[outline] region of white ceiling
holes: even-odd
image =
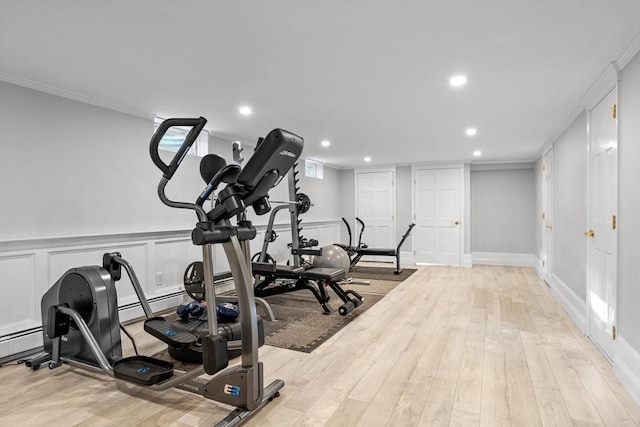
[[[640,32],[640,0],[468,1],[121,1],[0,0],[0,78],[129,111],[163,116],[205,116],[213,133],[252,144],[274,127],[281,127],[305,137],[305,155],[338,167],[362,166],[364,155],[372,156],[372,165],[451,161],[531,161],[561,126],[602,71],[620,56]],[[448,78],[455,73],[466,73],[470,83],[460,90],[449,87]],[[255,112],[250,118],[238,115],[240,105],[250,105]],[[471,125],[479,130],[474,138],[465,137],[464,130]],[[332,147],[320,147],[321,139],[330,139]],[[471,153],[478,148],[484,154],[475,160]]]

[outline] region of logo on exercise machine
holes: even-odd
[[[169,329],[164,332],[165,335],[171,337],[177,335],[177,333],[176,331],[172,329]]]
[[[279,153],[281,155],[290,157],[294,158],[297,156],[294,153],[287,150],[284,150]]]
[[[233,396],[239,396],[240,392],[240,387],[235,385],[227,384],[225,384],[224,389],[224,393]]]

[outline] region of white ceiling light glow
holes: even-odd
[[[371,157],[367,156],[365,158],[364,156],[364,160],[365,162],[369,162],[371,161]]]
[[[250,107],[246,106],[243,106],[239,108],[239,113],[242,115],[247,116],[251,114],[252,114],[252,110]]]
[[[465,132],[467,136],[473,136],[477,134],[477,129],[473,128],[468,128]]]
[[[329,147],[331,145],[330,141],[327,140],[323,140],[321,143],[322,146],[325,147]]]
[[[477,150],[473,152],[473,156],[477,157],[481,155],[482,154],[481,151]]]
[[[454,87],[460,87],[464,86],[467,82],[467,77],[463,75],[456,75],[452,77],[451,77],[449,81],[450,85]]]

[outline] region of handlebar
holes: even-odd
[[[198,118],[178,118],[168,119],[162,122],[152,137],[150,144],[150,154],[153,162],[163,173],[164,178],[170,180],[187,153],[208,121],[203,117]],[[158,152],[160,142],[170,127],[192,127],[185,139],[183,143],[168,165],[163,162]]]

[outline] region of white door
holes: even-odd
[[[361,241],[371,248],[395,248],[395,226],[394,203],[395,198],[394,185],[394,171],[384,171],[382,172],[356,172],[356,215],[365,223],[365,229]],[[353,245],[357,244],[360,231],[360,225],[356,223],[353,228]],[[367,260],[390,261],[389,257],[371,257]]]
[[[553,258],[553,167],[553,149],[551,149],[543,156],[542,171],[542,193],[542,212],[541,216],[542,224],[542,252],[541,257],[542,269],[545,275],[545,279],[550,282],[549,278],[551,274],[551,265]]]
[[[462,169],[414,169],[414,221],[416,225],[412,233],[415,259],[416,264],[432,264],[461,266],[461,208],[462,204],[461,193]]]
[[[589,333],[593,340],[609,358],[613,357],[613,346],[616,309],[617,265],[617,113],[617,91],[613,89],[589,114],[590,174],[589,230],[585,233],[588,239],[588,292],[587,299],[588,307]]]

